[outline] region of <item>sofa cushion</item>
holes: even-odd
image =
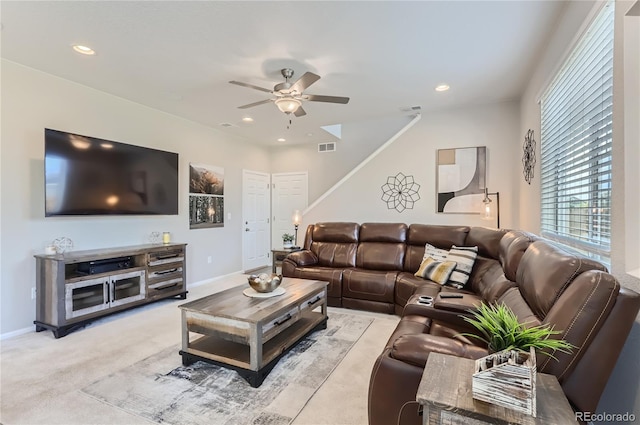
[[[307,267],[301,268],[291,267],[287,267],[291,262],[285,265],[286,259],[283,263],[283,275],[290,277],[324,281],[330,282],[327,288],[327,297],[340,298],[342,295],[342,277],[343,269],[330,268],[326,267]],[[285,266],[288,269],[285,271]]]
[[[510,288],[515,286],[515,282],[508,280],[505,276],[501,265],[499,261],[481,256],[477,256],[476,260],[469,280],[465,288],[480,296],[484,301],[490,303],[495,301]]]
[[[447,284],[456,288],[463,289],[469,279],[478,251],[478,246],[470,247],[464,247],[453,245],[446,257],[447,261],[456,263],[455,269],[448,280]]]
[[[495,259],[499,259],[499,251],[500,241],[507,232],[505,229],[495,229],[483,227],[471,227],[465,241],[464,245],[469,246],[478,246],[478,253],[483,256]]]
[[[452,245],[464,245],[470,227],[464,226],[429,225],[419,224],[413,224],[409,226],[406,244],[406,252],[404,262],[404,271],[412,273],[415,273],[423,260],[425,243],[428,243],[438,248],[449,250]]]
[[[523,297],[534,313],[541,319],[545,318],[549,310],[569,284],[579,275],[588,270],[596,270],[607,271],[603,265],[593,260],[568,252],[546,241],[540,240],[531,244],[524,254],[517,269],[516,280]]]
[[[592,271],[581,273],[552,306],[543,323],[551,325],[557,330],[563,332],[554,338],[563,339],[575,346],[571,354],[559,352],[552,353],[557,360],[544,356],[539,358],[538,367],[540,372],[554,374],[562,384],[564,377],[568,375],[579,361],[594,337],[597,335],[614,306],[620,290],[620,285],[612,275],[599,271]]]
[[[324,267],[334,267],[343,268],[355,266],[359,234],[359,225],[355,223],[335,222],[337,223],[319,223],[314,225],[311,234],[312,242],[309,244],[305,240],[305,246],[308,244],[310,249],[318,258],[318,265]]]
[[[405,306],[410,297],[415,293],[419,293],[422,295],[426,295],[435,296],[440,291],[442,287],[435,283],[416,276],[414,274],[406,272],[400,272],[396,278],[395,293],[395,303],[400,306]]]
[[[428,279],[441,285],[447,283],[451,275],[457,267],[457,263],[453,261],[438,261],[431,257],[427,256],[422,262],[421,266],[415,274],[415,276]]]
[[[517,270],[522,257],[530,244],[539,238],[530,233],[522,231],[510,231],[500,240],[498,257],[503,267],[506,278],[511,281],[515,282]]]
[[[435,336],[431,334],[418,334],[408,335],[406,334],[396,339],[389,354],[393,358],[420,367],[425,367],[429,353],[435,352],[454,356],[472,359],[478,359],[487,355],[487,350],[483,348],[461,342],[447,337]]]
[[[397,272],[389,271],[388,272],[371,270],[355,269],[346,269],[343,273],[342,297],[390,303],[394,303],[394,289]]]
[[[407,226],[402,223],[363,223],[360,228],[360,242],[357,249],[356,258],[356,267],[364,269],[377,270],[402,270],[404,261],[406,234]]]

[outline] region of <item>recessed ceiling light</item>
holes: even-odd
[[[287,140],[284,138],[278,138],[277,141],[280,142],[284,142]]]
[[[243,117],[242,120],[244,122],[253,122],[254,120],[253,118],[249,117]]]
[[[435,87],[436,92],[437,91],[440,92],[446,91],[450,89],[450,86],[446,84],[441,84]]]
[[[77,52],[86,55],[94,55],[95,53],[96,52],[92,49],[86,46],[80,45],[73,45],[72,48]]]

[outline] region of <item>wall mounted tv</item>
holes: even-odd
[[[178,215],[178,154],[49,129],[45,129],[45,216],[86,215]]]

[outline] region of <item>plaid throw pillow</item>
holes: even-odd
[[[457,264],[448,281],[446,284],[459,289],[463,289],[463,288],[469,279],[472,268],[477,257],[478,250],[478,246],[470,247],[457,247],[454,244],[446,257],[446,261],[453,261]]]
[[[415,276],[431,280],[441,285],[447,282],[456,266],[456,263],[452,261],[438,261],[430,257],[426,257],[422,262],[418,270],[415,274]]]

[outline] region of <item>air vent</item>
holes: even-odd
[[[328,142],[326,143],[322,143],[318,144],[318,152],[333,152],[336,150],[336,146],[335,142]]]
[[[223,127],[234,127],[234,125],[230,123],[220,123],[220,126]]]

